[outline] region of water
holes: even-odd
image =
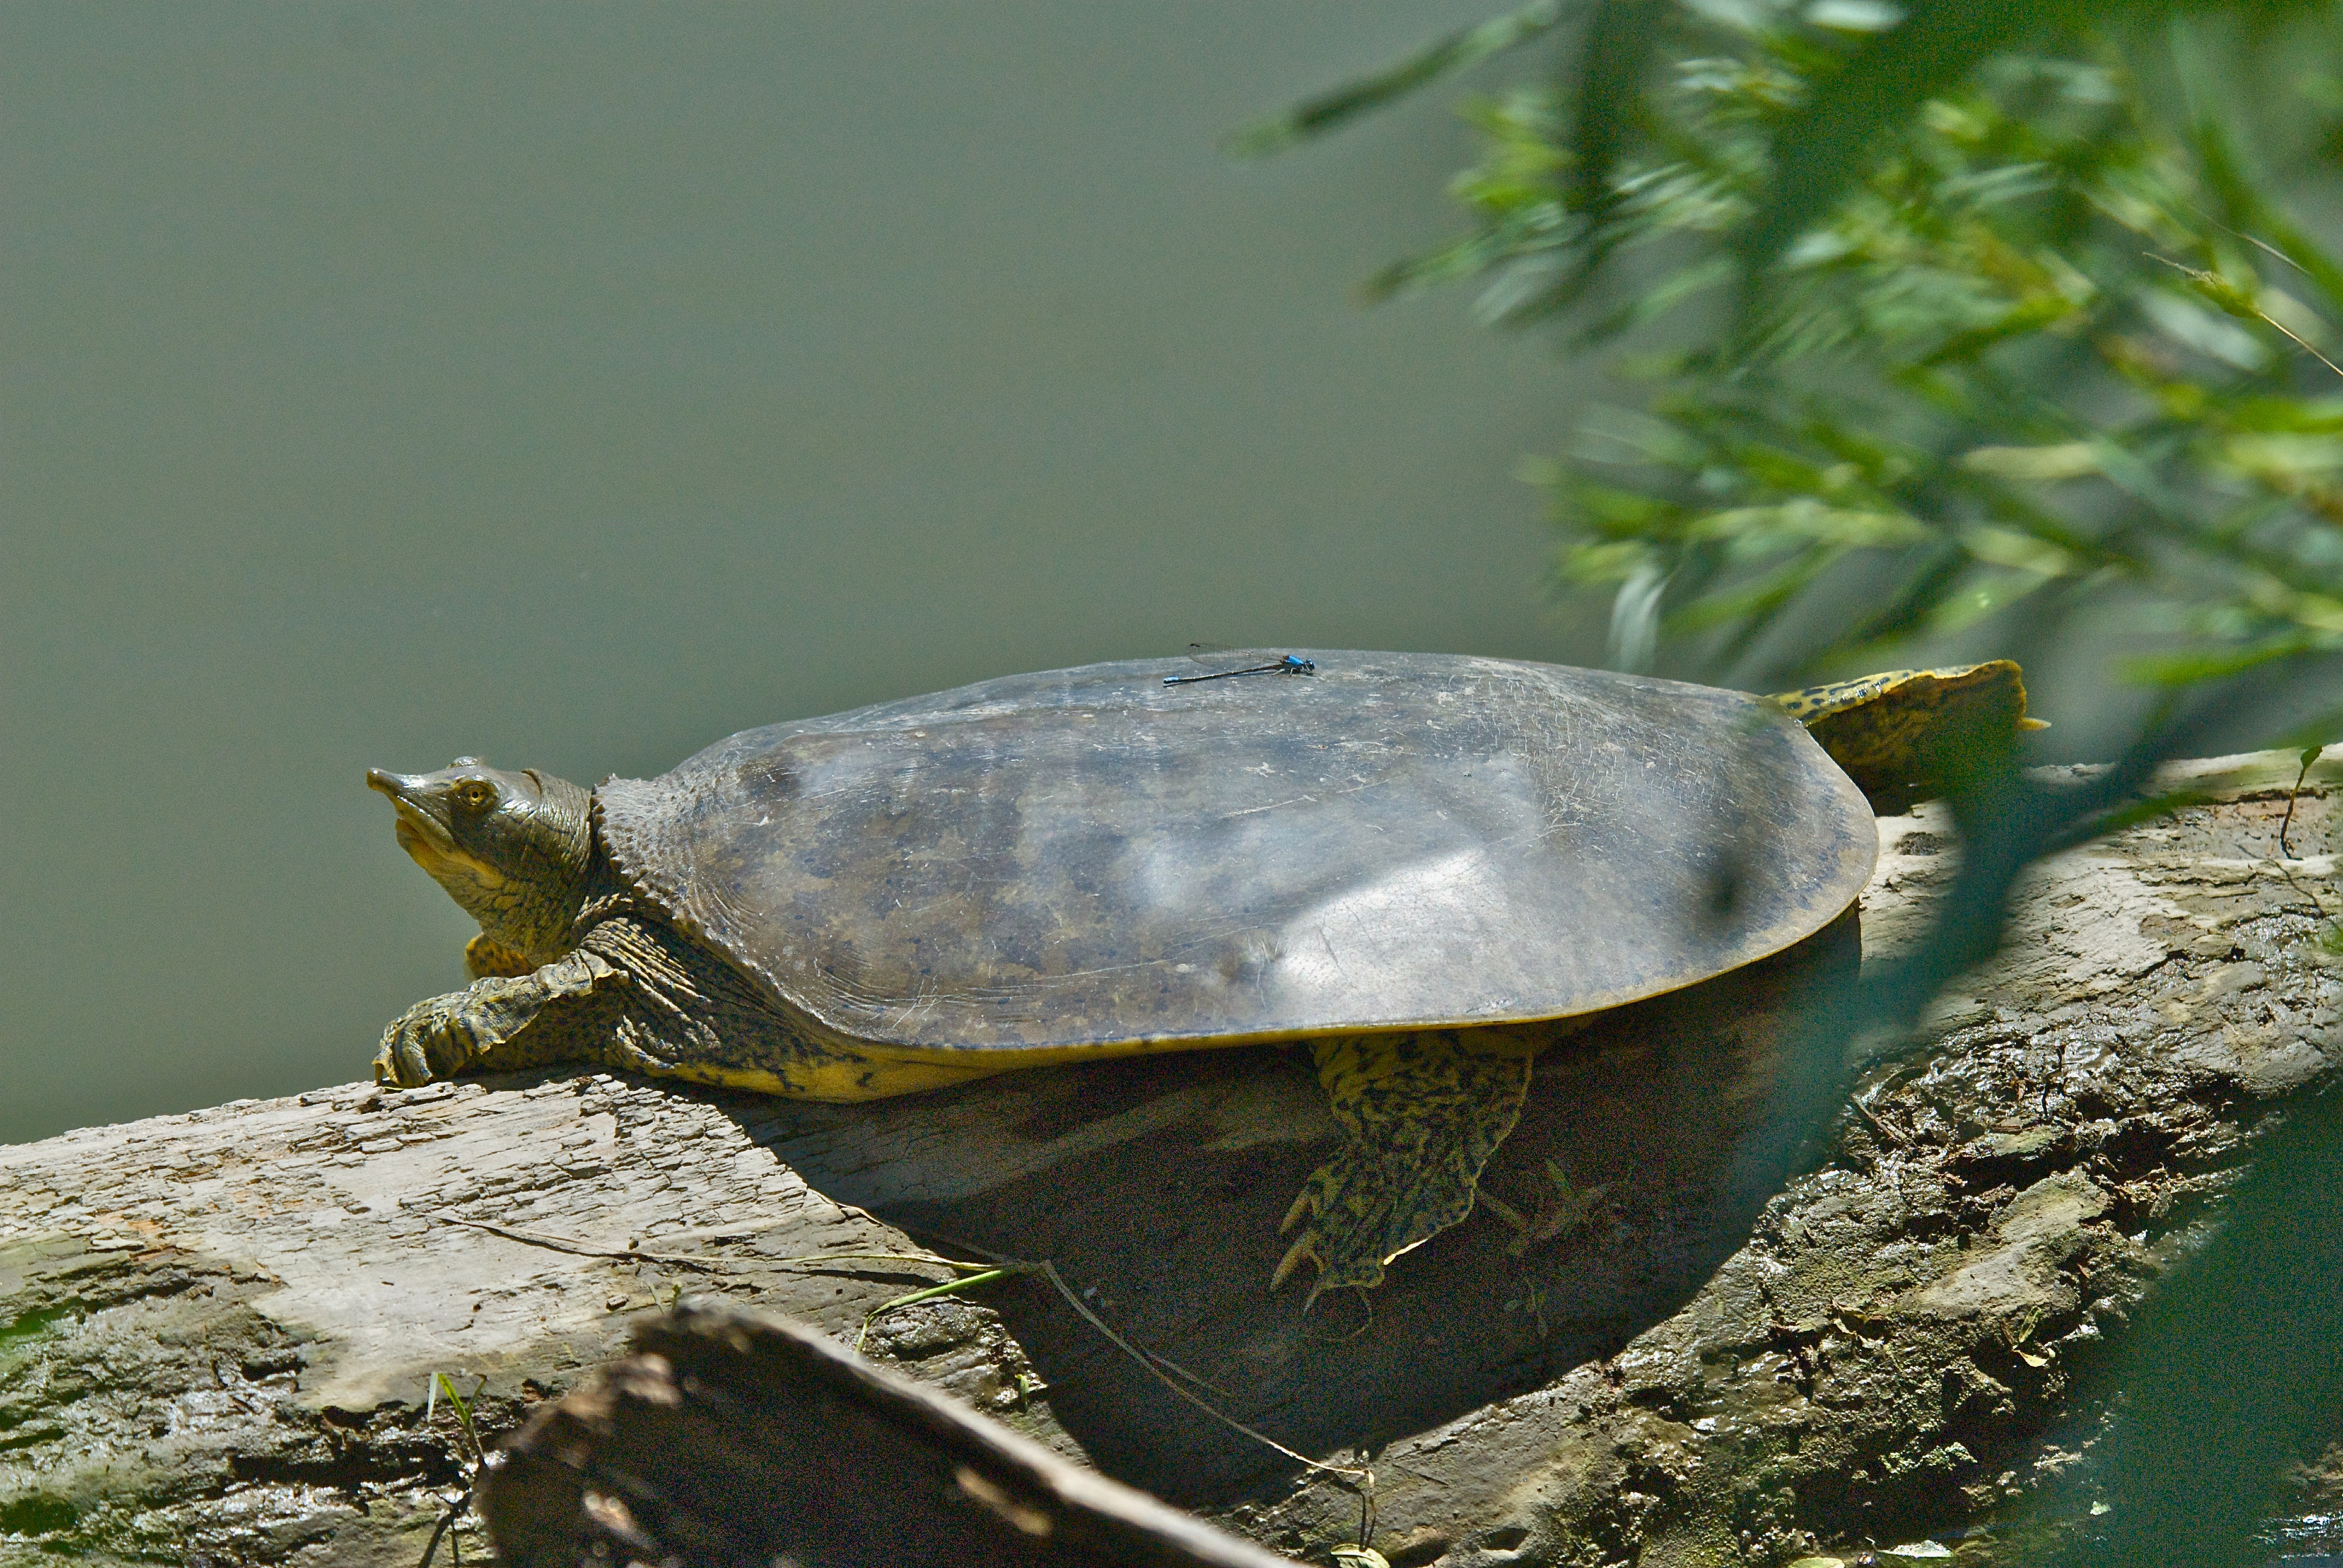
[[[1153,654],[1203,628],[1270,648],[1369,646],[1588,658],[1545,618],[1539,500],[1507,472],[1560,438],[1575,392],[1542,347],[1476,330],[1459,295],[1363,313],[1350,286],[1452,226],[1437,195],[1468,137],[1438,100],[1272,164],[1231,166],[1215,144],[1234,125],[1486,13],[1484,4],[659,6],[84,4],[0,10],[0,152],[9,216],[0,276],[0,1139],[355,1079],[397,1010],[461,979],[462,915],[398,850],[366,769],[426,769],[465,753],[578,779],[656,772],[733,729],[1031,668]]]

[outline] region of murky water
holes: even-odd
[[[1437,191],[1466,138],[1437,101],[1266,166],[1226,164],[1215,140],[1249,117],[1486,11],[1485,5],[488,6],[79,4],[0,13],[6,264],[0,273],[1,803],[0,1139],[359,1077],[387,1017],[459,979],[465,919],[401,854],[363,769],[433,767],[463,751],[577,777],[655,772],[732,729],[1011,671],[1174,650],[1187,640],[1587,656],[1544,617],[1537,501],[1506,470],[1560,430],[1574,389],[1541,348],[1471,327],[1460,296],[1362,313],[1347,291],[1377,265],[1447,230]]]

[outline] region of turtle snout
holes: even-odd
[[[422,856],[421,844],[444,851],[452,847],[452,839],[447,825],[430,805],[429,779],[423,776],[404,776],[377,768],[367,772],[367,786],[389,799],[396,809],[397,841],[412,855]]]
[[[432,775],[400,775],[387,769],[372,769],[366,774],[368,788],[385,796],[398,809],[402,818],[411,814],[435,818],[442,814],[433,804],[445,791]]]

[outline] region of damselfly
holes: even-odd
[[[1314,662],[1289,654],[1268,658],[1257,651],[1249,652],[1225,649],[1204,644],[1190,644],[1190,660],[1205,668],[1196,673],[1163,677],[1165,686],[1172,686],[1245,676],[1275,674],[1289,675],[1309,675],[1316,673]]]

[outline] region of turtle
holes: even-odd
[[[1306,1041],[1343,1140],[1293,1201],[1270,1288],[1314,1264],[1304,1311],[1325,1289],[1379,1285],[1392,1261],[1469,1213],[1482,1169],[1521,1113],[1536,1052],[1584,1018],[1765,959],[1834,922],[1864,889],[1877,852],[1870,792],[1898,800],[1941,780],[1950,737],[2002,740],[2030,721],[2016,665],[1889,673],[1770,699],[1642,676],[1471,656],[1313,650],[1263,666],[1258,678],[1183,682],[1172,660],[1125,661],[1020,676],[732,735],[655,779],[609,778],[594,789],[466,757],[433,773],[367,775],[396,808],[397,841],[481,926],[465,951],[472,983],[410,1008],[384,1032],[374,1071],[390,1086],[570,1060],[779,1096],[846,1102],[940,1089],[1013,1069],[1245,1044]]]

